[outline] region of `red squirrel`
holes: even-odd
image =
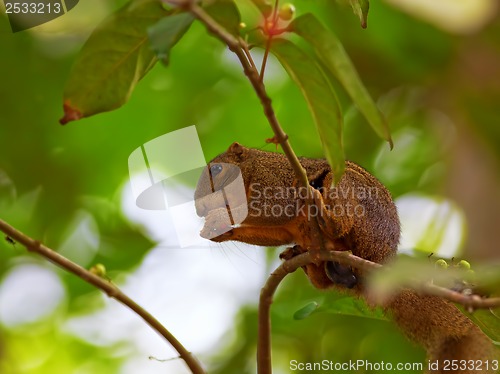
[[[279,256],[286,259],[318,247],[312,220],[317,219],[323,240],[329,244],[328,248],[351,251],[354,255],[382,264],[395,258],[400,236],[400,224],[396,207],[388,190],[371,174],[353,162],[346,161],[345,173],[334,185],[333,174],[327,160],[302,158],[298,159],[305,170],[314,195],[315,205],[306,205],[307,189],[300,185],[288,160],[284,155],[245,147],[235,142],[223,153],[213,159],[204,170],[199,180],[195,193],[195,204],[198,216],[205,217],[205,224],[200,235],[217,243],[232,240],[263,246],[293,245]],[[431,361],[439,360],[438,369],[427,371],[434,373],[495,373],[493,360],[497,354],[490,339],[472,322],[451,303],[435,296],[422,296],[411,290],[404,290],[384,304],[384,308],[409,338],[424,346]],[[315,288],[324,289],[332,287],[347,289],[362,297],[366,294],[362,275],[358,270],[333,262],[310,264],[302,268]],[[478,364],[473,371],[471,366],[446,371],[446,360],[475,360]],[[220,191],[237,179],[241,172],[244,191],[239,192],[234,189],[226,189],[224,199],[216,199],[213,191]],[[229,215],[239,225],[229,225],[225,218]],[[227,201],[234,202],[229,208]],[[486,371],[486,360],[490,369]]]

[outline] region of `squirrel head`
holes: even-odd
[[[217,162],[224,162],[233,164],[238,165],[244,161],[247,157],[250,148],[245,147],[237,142],[233,142],[229,147],[227,151],[214,158],[210,163]]]
[[[243,163],[248,153],[249,149],[234,141],[227,151],[216,157],[208,163],[207,167],[204,168],[197,185],[195,192],[195,205],[198,216],[203,217],[207,215],[211,210],[219,208],[226,208],[230,200],[232,207],[247,203],[246,195],[243,181],[241,177],[242,173],[239,165]]]

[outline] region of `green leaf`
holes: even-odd
[[[266,0],[251,0],[252,2],[259,10],[264,17],[269,17],[271,14],[273,10],[273,8],[271,4]]]
[[[205,8],[206,12],[218,23],[224,27],[228,32],[239,37],[240,31],[241,16],[237,7],[234,1],[230,0],[219,0]]]
[[[173,46],[177,43],[188,30],[195,18],[188,12],[174,13],[165,17],[148,29],[151,45],[157,56],[166,66],[169,63],[170,51]],[[233,0],[219,0],[205,8],[206,12],[218,23],[222,26],[229,32],[234,35],[239,35],[241,18],[239,11]]]
[[[480,327],[483,332],[493,340],[496,345],[500,345],[500,308],[492,309],[483,309],[477,310],[472,314],[465,312],[462,306],[458,306],[461,311],[470,319],[477,325]]]
[[[310,302],[305,306],[294,313],[293,318],[296,320],[300,320],[304,319],[308,317],[312,314],[318,309],[319,305],[317,302]]]
[[[157,61],[157,57],[150,47],[147,33],[147,29],[168,13],[162,6],[161,2],[157,0],[133,0],[104,21],[97,28],[91,35],[83,47],[74,64],[64,90],[64,107],[65,115],[59,122],[63,124],[99,113],[115,109],[127,102],[138,81],[152,68]]]
[[[352,297],[342,297],[344,298],[337,299],[332,302],[329,302],[321,307],[321,311],[327,312],[335,314],[356,316],[361,317],[382,320],[389,320],[384,314],[382,308],[370,308],[363,300]]]
[[[339,180],[344,170],[345,164],[342,143],[342,113],[337,98],[328,81],[319,67],[315,60],[308,55],[291,42],[283,39],[275,39],[271,46],[271,52],[275,55],[291,77],[300,88],[305,98],[310,110],[319,133],[325,155],[331,167],[335,177],[335,181]]]
[[[194,17],[189,13],[182,12],[184,13],[171,14],[163,18],[154,25],[148,29],[148,33],[152,49],[154,50],[158,58],[166,65],[169,63],[170,51],[173,46],[179,41],[192,24]]]
[[[348,93],[358,108],[363,114],[371,126],[380,137],[388,141],[391,147],[393,146],[392,141],[387,123],[383,115],[377,107],[362,82],[354,66],[337,37],[323,26],[314,15],[308,13],[297,18],[289,25],[289,29],[302,37],[312,45],[318,57],[326,67],[341,83]]]
[[[350,0],[350,3],[353,11],[356,16],[360,19],[362,29],[367,27],[367,20],[369,8],[369,0]]]

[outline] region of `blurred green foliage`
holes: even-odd
[[[252,147],[274,149],[264,141],[272,135],[256,97],[233,56],[196,21],[172,52],[168,69],[158,64],[139,84],[124,107],[61,127],[57,122],[62,114],[62,93],[75,56],[100,19],[81,3],[68,14],[53,23],[53,29],[38,28],[12,35],[6,16],[0,16],[0,217],[53,248],[61,248],[81,211],[91,215],[98,228],[100,247],[87,264],[103,263],[110,272],[131,273],[154,244],[142,228],[127,221],[121,210],[122,187],[128,179],[127,157],[139,145],[173,130],[196,124],[207,160],[213,158],[235,140]],[[414,191],[455,196],[470,214],[471,239],[467,244],[483,258],[498,256],[494,229],[484,232],[479,227],[494,227],[499,205],[498,188],[500,169],[500,135],[498,103],[500,99],[500,22],[498,17],[474,35],[452,35],[382,2],[371,2],[368,26],[364,31],[350,9],[329,0],[295,0],[298,15],[312,11],[339,36],[368,89],[388,118],[396,149],[392,153],[368,126],[340,86],[336,87],[345,115],[344,141],[346,157],[361,164],[378,176],[396,197]],[[342,295],[316,291],[300,271],[288,276],[279,290],[272,310],[273,332],[273,364],[287,373],[289,360],[309,361],[363,359],[379,362],[423,362],[424,352],[407,341],[389,321],[323,313],[321,308]],[[133,347],[94,346],[58,329],[69,317],[97,310],[103,305],[96,291],[75,277],[58,271],[67,292],[67,299],[52,316],[23,327],[0,326],[0,373],[117,373]],[[275,110],[298,156],[323,157],[320,140],[300,91],[272,59],[265,75]],[[255,373],[257,317],[255,304],[242,307],[233,326],[234,338],[217,347],[206,360],[210,373]],[[28,257],[21,247],[0,242],[0,281]],[[321,306],[307,318],[296,320],[293,314],[312,301]],[[259,16],[249,2],[240,2],[248,25]],[[70,17],[83,17],[89,20],[84,28],[72,29]],[[118,9],[125,1],[107,1],[104,13]],[[269,263],[278,253],[270,250]]]

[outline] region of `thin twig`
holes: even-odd
[[[429,283],[427,283],[420,287],[425,294],[437,296],[452,302],[463,305],[468,310],[482,309],[495,308],[500,306],[500,297],[487,298],[483,298],[475,294],[469,295],[464,294],[445,288]]]
[[[256,66],[254,62],[250,52],[249,47],[246,41],[241,38],[238,39],[242,48],[249,63],[252,68],[256,69]]]
[[[206,374],[197,358],[182,345],[159,321],[112,283],[94,274],[51,249],[14,228],[4,221],[0,219],[0,231],[4,232],[7,236],[26,247],[28,251],[35,253],[45,258],[59,267],[74,274],[86,282],[101,290],[110,297],[115,299],[133,311],[142,318],[145,322],[168,342],[169,342],[179,355],[186,363],[193,374]]]
[[[272,39],[272,35],[269,35],[268,40],[267,38],[265,50],[262,62],[260,73],[260,81],[263,82],[264,80],[265,69],[266,67],[270,49],[271,47]]]
[[[273,21],[273,23],[275,26],[278,20],[278,12],[279,0],[275,0],[273,11],[272,17]]]
[[[297,256],[283,263],[279,268],[285,265],[285,269],[290,269],[295,266],[295,262],[290,262],[297,258],[301,258],[299,266],[303,266],[313,262],[324,261],[334,261],[360,270],[366,274],[373,271],[382,269],[384,266],[378,263],[373,262],[354,255],[349,252],[343,251],[323,251],[314,253],[310,251],[307,254],[311,253],[311,257],[303,256],[303,254]],[[468,295],[443,287],[430,283],[423,283],[425,284],[416,285],[412,288],[428,295],[432,295],[439,296],[449,301],[468,307],[475,309],[486,309],[500,306],[500,297],[482,298],[477,295]],[[295,268],[289,272],[295,271]]]

